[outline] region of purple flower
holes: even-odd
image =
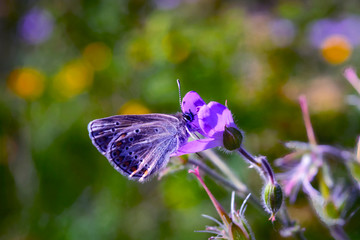
[[[360,44],[360,33],[358,30],[360,23],[360,16],[349,16],[340,20],[328,19],[322,19],[318,20],[311,25],[309,31],[309,39],[312,45],[318,48],[320,48],[326,39],[331,36],[335,35],[339,35],[343,37],[348,40],[348,41],[352,46],[356,46]]]
[[[230,111],[227,107],[217,102],[211,102],[207,105],[200,96],[196,92],[192,91],[186,94],[183,100],[182,105],[182,109],[183,113],[192,115],[193,119],[189,124],[189,130],[192,132],[197,132],[203,136],[204,138],[189,142],[183,146],[177,151],[176,155],[180,155],[184,154],[197,152],[216,147],[224,146],[223,139],[224,132],[226,127],[231,127],[237,129],[237,127],[235,124]]]
[[[50,13],[46,10],[37,8],[34,8],[29,11],[22,18],[19,23],[18,28],[20,36],[27,42],[30,44],[38,44],[42,43],[47,40],[50,36],[53,30],[53,26],[54,24],[53,19]]]
[[[300,189],[308,194],[312,193],[311,183],[320,170],[328,160],[328,156],[332,159],[338,159],[341,163],[346,162],[351,163],[349,160],[353,158],[352,153],[327,145],[315,145],[303,142],[290,141],[286,143],[285,146],[296,151],[288,154],[281,158],[276,160],[275,164],[280,167],[286,170],[286,171],[277,175],[279,180],[281,181],[284,187],[284,191],[285,195],[290,197],[290,202],[294,202]]]
[[[319,169],[323,164],[323,159],[321,154],[313,152],[314,153],[304,153],[301,157],[299,162],[298,155],[302,154],[301,150],[298,152],[291,153],[276,161],[276,165],[277,165],[289,170],[286,172],[278,175],[278,177],[282,182],[284,186],[284,194],[290,197],[290,202],[294,202],[301,187],[306,188],[314,178],[317,174]]]
[[[186,114],[190,114],[193,118],[193,119],[190,124],[189,122],[190,129],[188,129],[192,132],[196,132],[196,131],[203,135],[200,128],[199,123],[198,117],[198,113],[201,107],[205,106],[206,104],[203,99],[199,96],[199,94],[194,91],[191,91],[187,93],[183,99],[181,108],[183,113]]]

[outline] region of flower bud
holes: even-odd
[[[229,239],[234,240],[248,240],[252,239],[252,235],[243,227],[241,227],[236,224],[232,222],[229,226]]]
[[[243,138],[243,136],[241,132],[237,129],[233,127],[229,127],[225,126],[225,129],[223,133],[223,143],[225,148],[231,151],[240,148]]]
[[[270,220],[275,220],[275,215],[278,210],[279,210],[282,204],[283,199],[283,195],[281,187],[277,182],[273,183],[269,182],[265,187],[263,193],[263,198],[265,205],[266,210],[271,214]]]

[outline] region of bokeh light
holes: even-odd
[[[360,23],[360,17],[355,15],[351,15],[343,18],[339,20],[324,18],[326,19],[321,19],[314,22],[309,26],[309,40],[312,45],[320,50],[322,56],[325,60],[331,64],[340,64],[346,61],[350,57],[353,50],[356,47],[360,44],[360,32],[358,31],[358,27]]]
[[[70,98],[82,93],[86,90],[92,85],[93,79],[93,70],[91,66],[90,66],[88,62],[82,59],[78,59],[70,62],[63,67],[56,75],[54,79],[54,87],[61,97]]]
[[[287,19],[276,19],[270,22],[271,36],[271,37],[273,44],[279,47],[285,47],[291,44],[293,41],[295,37],[296,32],[296,28],[293,23],[293,22]]]
[[[332,64],[338,64],[342,63],[347,60],[350,56],[352,52],[352,47],[349,42],[346,38],[340,35],[332,35],[334,36],[330,36],[324,40],[321,47],[321,51],[323,58],[327,61]]]
[[[37,8],[33,8],[24,15],[20,21],[18,28],[20,36],[29,44],[39,44],[45,42],[51,35],[53,31],[54,20],[50,12],[44,9]]]
[[[175,63],[179,63],[183,61],[189,56],[191,49],[190,43],[188,39],[184,36],[181,34],[177,32],[170,32],[163,38],[162,42],[162,46],[165,52],[167,58],[170,62]]]
[[[146,114],[150,113],[150,111],[145,105],[138,101],[132,100],[131,100],[122,105],[118,112],[120,114],[125,114],[123,115],[130,114]]]
[[[324,76],[324,77],[314,79],[311,83],[307,88],[305,92],[312,110],[312,111],[317,112],[324,112],[331,111],[335,112],[340,111],[344,107],[343,94],[341,87],[336,84],[333,78]]]
[[[132,65],[132,67],[139,68],[144,68],[150,64],[153,58],[151,49],[150,48],[149,44],[145,39],[141,38],[138,39],[134,40],[129,44],[129,46],[127,52],[127,54],[129,61]]]
[[[88,61],[94,70],[99,71],[106,69],[109,65],[111,63],[112,55],[111,49],[105,44],[101,42],[95,42],[86,46],[83,52],[83,55],[84,59]]]
[[[154,0],[154,1],[156,5],[159,9],[167,10],[175,8],[181,3],[181,0]]]
[[[33,68],[19,68],[21,69],[16,69],[11,72],[9,76],[7,81],[9,89],[15,94],[21,98],[29,100],[33,100],[41,96],[44,90],[45,76],[39,71]]]

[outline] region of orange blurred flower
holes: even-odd
[[[330,19],[326,18],[317,20],[309,26],[309,40],[312,45],[320,50],[320,52],[325,61],[331,64],[340,64],[347,60],[351,55],[353,49],[360,44],[360,35],[358,29],[360,22],[360,17],[357,15],[350,15],[352,16],[347,16],[340,19]]]
[[[338,35],[332,35],[325,39],[321,47],[321,52],[324,59],[328,62],[332,64],[338,64],[342,63],[347,60],[350,56],[352,52],[352,47],[348,40],[344,36]]]
[[[43,74],[39,71],[35,69],[31,68],[19,68],[21,69],[16,69],[11,72],[9,76],[7,81],[8,87],[13,93],[22,98],[29,100],[33,100],[41,96],[44,90],[44,82],[45,78]]]

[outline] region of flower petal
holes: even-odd
[[[208,105],[201,107],[198,114],[199,122],[200,127],[203,131],[208,137],[213,137],[217,138],[221,136],[225,128],[225,126],[237,128],[233,120],[230,110],[225,106],[217,102],[210,102]]]
[[[193,91],[189,91],[184,97],[181,104],[182,112],[186,114],[192,114],[193,118],[193,120],[192,121],[188,123],[189,129],[192,133],[193,132],[199,131],[198,132],[203,135],[203,133],[200,128],[198,120],[198,113],[199,109],[203,106],[206,106],[206,104],[203,100],[199,95],[199,94]]]
[[[222,146],[222,141],[217,140],[219,139],[209,138],[205,138],[207,139],[201,139],[192,141],[187,143],[181,147],[174,153],[170,156],[178,156],[186,154],[199,152],[208,149],[220,146]]]
[[[200,97],[198,93],[194,91],[189,91],[184,97],[182,101],[181,108],[183,113],[188,113],[190,112],[195,115],[198,113],[200,107],[206,104],[202,98]]]

